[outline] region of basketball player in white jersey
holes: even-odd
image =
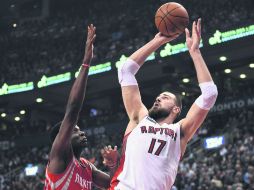
[[[216,86],[213,81],[209,71],[204,61],[199,48],[201,37],[201,18],[197,22],[193,22],[192,29],[192,37],[187,29],[185,29],[187,46],[191,57],[194,63],[198,81],[201,90],[201,94],[192,105],[185,118],[181,120],[177,123],[173,123],[181,111],[181,101],[176,95],[170,92],[164,92],[158,95],[150,111],[143,104],[135,75],[146,59],[150,54],[166,43],[176,38],[177,36],[168,38],[159,33],[149,42],[134,53],[129,58],[118,71],[118,77],[121,85],[124,104],[130,121],[125,132],[125,136],[123,142],[123,151],[119,166],[111,182],[110,190],[170,190],[175,180],[179,162],[185,151],[187,144],[197,130],[201,125],[208,113],[210,108],[214,105],[218,94]]]

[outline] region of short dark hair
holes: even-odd
[[[176,106],[180,108],[180,111],[177,116],[179,116],[182,109],[182,103],[181,96],[177,93],[168,91],[164,91],[165,93],[169,93],[174,95],[175,97],[175,101],[174,101],[176,105]]]
[[[57,123],[50,129],[49,134],[50,132],[50,141],[52,145],[60,129],[60,127],[62,123],[62,121],[61,121]]]

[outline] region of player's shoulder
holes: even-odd
[[[143,120],[151,122],[154,124],[158,123],[154,120],[154,119],[149,116],[145,116]]]
[[[181,127],[182,124],[185,120],[185,118],[182,119],[177,122]]]
[[[176,123],[179,127],[182,133],[183,130],[183,126],[186,118],[184,118],[182,119]]]
[[[177,123],[166,124],[166,126],[172,129],[178,129],[179,128],[180,130],[181,126],[181,123],[179,122],[175,122]]]
[[[84,158],[85,157],[80,157],[79,160],[84,164],[90,164],[91,162]]]

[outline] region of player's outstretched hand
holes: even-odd
[[[84,58],[83,63],[88,64],[90,64],[91,60],[93,57],[93,44],[95,40],[96,36],[95,31],[96,31],[96,27],[92,24],[88,26],[88,31],[86,45],[85,54]]]
[[[112,148],[109,144],[108,146],[106,146],[102,149],[101,150],[101,154],[103,158],[103,164],[111,168],[116,167],[118,158],[118,154],[117,147],[116,145],[114,148],[113,150]]]
[[[188,48],[190,52],[196,52],[194,51],[199,50],[199,47],[201,39],[201,18],[199,18],[197,22],[195,21],[193,22],[192,27],[192,36],[190,36],[190,33],[188,29],[187,28],[185,29],[186,37],[186,43]]]
[[[171,36],[169,37],[164,35],[160,32],[156,34],[154,38],[155,40],[161,43],[161,45],[165,44],[175,39],[179,36],[179,34],[173,35],[175,36]]]

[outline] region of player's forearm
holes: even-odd
[[[96,28],[91,24],[92,25],[88,26],[88,31],[86,45],[85,53],[82,66],[81,67],[79,74],[72,87],[68,101],[65,117],[67,119],[70,121],[69,125],[75,124],[72,122],[76,122],[79,113],[82,106],[85,94],[88,74],[90,63],[93,57],[93,44],[96,36],[95,32]]]
[[[159,48],[159,47],[163,44],[158,41],[158,40],[153,39],[146,44],[131,55],[130,58],[131,59],[137,63],[140,65],[138,66],[142,66],[145,61],[150,54],[151,54]]]
[[[56,138],[52,147],[52,149],[50,155],[50,160],[51,160],[56,156],[58,157],[64,155],[68,155],[69,162],[70,160],[72,155],[71,144],[71,139],[72,131],[78,119],[79,112],[81,108],[84,97],[86,85],[88,69],[86,66],[85,68],[81,68],[79,75],[75,81],[71,90],[69,98],[67,105],[66,112],[60,128],[59,133]]]
[[[81,66],[81,69],[79,74],[77,78],[74,83],[70,93],[66,110],[66,114],[68,114],[72,115],[73,119],[75,119],[78,117],[78,113],[79,113],[82,106],[85,95],[86,90],[87,82],[89,67],[87,66]],[[87,64],[88,65],[91,63]]]
[[[199,50],[195,50],[195,52],[190,52],[191,56],[193,60],[196,71],[199,84],[201,91],[201,95],[197,98],[195,102],[198,107],[204,110],[210,110],[213,106],[217,98],[218,94],[217,86],[213,83],[213,80],[209,71],[202,56],[200,51]],[[195,126],[200,127],[198,126],[201,126],[196,124]],[[193,130],[196,131],[196,130],[197,129]]]
[[[110,187],[110,183],[111,179],[109,175],[106,173],[99,170],[95,170],[97,171],[93,171],[92,175],[93,179],[93,183],[96,184],[94,185],[100,188],[104,188],[106,189]]]
[[[109,169],[110,181],[112,179],[118,167],[118,164],[113,167],[109,167]]]
[[[190,53],[190,54],[194,63],[195,68],[197,76],[197,77],[199,84],[202,83],[212,81],[212,78],[207,66],[205,62],[199,49],[191,52]]]

